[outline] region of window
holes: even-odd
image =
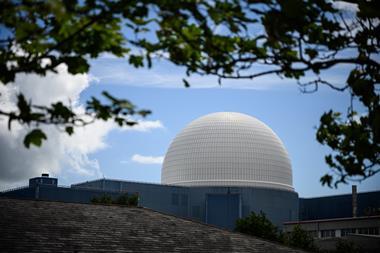
[[[371,227],[373,228],[369,228],[369,234],[372,235],[379,235],[380,233],[379,232],[380,228],[378,227]]]
[[[359,228],[358,230],[358,234],[362,234],[375,235],[379,235],[379,228],[377,227],[368,227],[366,228]]]
[[[335,237],[335,230],[321,230],[321,236],[322,238],[331,237]]]
[[[341,235],[342,237],[347,236],[350,234],[354,234],[356,233],[356,229],[354,228],[349,228],[345,229],[341,229]]]
[[[358,234],[369,234],[369,228],[359,228],[358,230]]]

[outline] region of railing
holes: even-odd
[[[29,188],[29,186],[21,186],[13,188],[12,188],[0,191],[0,193],[5,193],[18,190]]]
[[[126,189],[121,190],[111,189],[104,189],[96,187],[86,186],[73,186],[75,187],[70,187],[68,188],[74,189],[89,190],[101,192],[105,192],[120,193],[125,193],[130,192]]]
[[[75,189],[84,190],[88,190],[100,192],[107,192],[120,193],[124,193],[129,191],[126,189],[121,190],[111,189],[103,189],[95,187],[87,186],[73,186],[75,187],[64,185],[57,185],[57,187],[62,188],[70,189],[77,190]],[[9,188],[11,189],[0,190],[0,193],[5,193],[23,189],[29,188],[29,186],[18,186],[20,187]],[[50,186],[52,185],[47,185],[41,184],[41,186]]]
[[[0,190],[0,193],[5,193],[14,191],[28,188],[30,187],[27,185],[23,185],[25,186],[20,186],[8,189],[2,190]],[[58,185],[58,187],[63,188],[71,188],[70,186],[64,185]],[[42,185],[46,186],[43,184],[42,184]],[[37,185],[39,185],[38,183]]]
[[[101,179],[96,179],[83,182],[79,183],[71,184],[72,187],[82,187],[80,186],[89,183],[97,182],[105,180],[108,181],[112,181],[129,183],[146,184],[152,185],[167,186],[181,188],[186,188],[186,186],[175,185],[162,183],[150,182],[145,181],[129,180],[116,179],[108,178],[99,178]]]
[[[67,185],[57,185],[57,187],[62,188],[71,188],[71,186]]]

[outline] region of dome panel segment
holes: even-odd
[[[162,171],[162,183],[187,186],[236,186],[263,187],[293,191],[292,182],[292,173],[290,161],[286,150],[281,141],[273,131],[262,122],[253,117],[244,114],[231,112],[221,112],[207,115],[193,121],[178,134],[170,145],[164,160]]]

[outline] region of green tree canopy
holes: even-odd
[[[296,225],[290,233],[284,234],[284,242],[286,245],[310,251],[316,251],[316,246],[315,246],[313,237],[310,235],[298,225]]]
[[[3,31],[0,38],[0,80],[4,85],[13,81],[18,73],[34,73],[43,75],[64,63],[72,74],[89,72],[89,59],[98,57],[103,52],[126,58],[133,67],[152,67],[154,57],[164,57],[175,64],[186,68],[187,75],[213,75],[218,77],[221,85],[224,79],[251,79],[270,74],[296,80],[304,92],[316,92],[319,86],[324,85],[341,92],[347,92],[355,103],[348,104],[347,113],[329,111],[322,115],[317,133],[317,140],[331,148],[333,152],[325,157],[332,171],[321,178],[321,184],[336,185],[352,180],[362,180],[380,172],[380,144],[379,69],[380,1],[355,0],[355,11],[346,11],[339,8],[339,4],[329,0],[266,0],[262,1],[242,0],[218,0],[214,1],[192,0],[169,1],[165,0],[122,1],[99,0],[69,1],[5,0],[0,2],[0,26]],[[127,100],[120,100],[104,92],[105,101],[93,98],[87,102],[85,116],[76,114],[70,107],[59,102],[48,107],[33,104],[20,94],[16,111],[0,110],[0,114],[8,118],[10,128],[13,121],[36,127],[25,139],[25,144],[40,145],[45,136],[38,126],[44,124],[62,125],[68,134],[72,134],[76,126],[91,123],[94,119],[113,120],[120,125],[136,124],[128,116],[135,114],[145,116],[151,112],[147,110],[138,110]],[[323,73],[339,66],[347,66],[351,70],[346,82],[336,84],[323,78]],[[360,113],[356,112],[355,102],[361,106]],[[184,77],[184,85],[189,87],[189,83]]]
[[[299,248],[309,251],[316,251],[317,247],[315,246],[314,241],[311,235],[310,235],[298,225],[294,226],[293,230],[287,233],[283,233],[277,229],[277,228],[266,216],[262,211],[258,214],[253,212],[248,216],[244,218],[236,220],[236,226],[235,230],[239,232],[259,237],[265,239],[278,242],[284,244],[288,246]]]
[[[252,212],[250,215],[244,218],[238,219],[236,222],[236,226],[235,231],[251,235],[270,240],[275,241],[279,241],[279,235],[277,229],[277,227],[272,224],[272,223],[266,216],[262,211],[258,214]]]

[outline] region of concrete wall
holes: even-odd
[[[308,231],[317,230],[343,229],[348,228],[357,228],[376,227],[380,227],[380,216],[375,216],[371,217],[361,217],[349,219],[342,219],[320,220],[310,221],[298,222],[300,223],[295,222],[291,224],[286,224],[286,231],[290,231],[296,225],[300,225],[304,229]]]
[[[361,235],[352,235],[342,238],[333,238],[319,239],[315,240],[315,243],[318,248],[322,250],[335,250],[337,245],[339,242],[343,242],[346,244],[353,244],[355,248],[359,250],[359,252],[374,253],[378,253],[380,250],[380,237],[369,236]]]
[[[380,226],[380,216],[371,216],[367,217],[345,218],[325,220],[303,221],[298,222],[285,223],[284,232],[289,232],[293,230],[294,226],[299,225],[303,229],[307,231],[316,238],[337,237],[345,237],[351,234],[362,234],[366,233],[375,235],[380,238],[379,236]],[[370,228],[371,232],[368,232]]]

